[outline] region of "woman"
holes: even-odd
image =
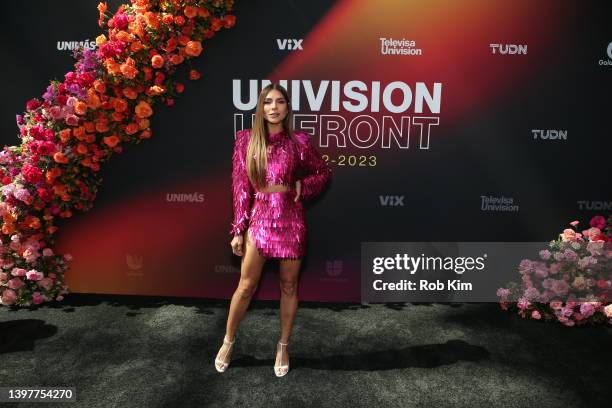
[[[311,143],[309,135],[304,132],[293,130],[293,115],[287,92],[282,86],[273,83],[265,87],[259,95],[252,129],[237,131],[233,159],[232,181],[234,213],[231,246],[234,254],[242,257],[240,281],[231,301],[224,341],[215,360],[216,371],[224,372],[228,366],[237,328],[248,308],[252,295],[257,287],[265,260],[271,258],[280,259],[280,296],[281,338],[277,345],[274,371],[279,378],[289,371],[289,359],[287,347],[298,305],[297,286],[300,265],[306,249],[306,228],[301,200],[311,198],[321,193],[331,176],[331,170]]]

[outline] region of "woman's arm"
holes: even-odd
[[[301,179],[301,197],[305,200],[313,198],[321,193],[331,178],[331,170],[329,166],[311,142],[310,137],[306,132],[295,132],[295,134],[300,146],[299,150],[300,166],[303,172]]]
[[[234,235],[241,235],[246,231],[254,191],[246,172],[246,152],[249,141],[249,130],[241,130],[236,133],[235,144],[232,159],[233,164],[232,175],[232,186],[234,217],[230,234]]]

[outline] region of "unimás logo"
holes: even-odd
[[[567,130],[543,129],[532,129],[531,131],[534,139],[547,140],[567,140],[568,132]]]
[[[608,211],[612,210],[612,201],[594,201],[580,200],[576,202],[579,210],[594,211],[601,211],[603,210]]]
[[[83,41],[57,41],[57,50],[64,51],[72,51],[78,48],[82,48],[92,50],[96,48],[96,41],[87,39]]]
[[[511,197],[496,197],[488,195],[481,195],[481,211],[487,211],[510,212],[519,212],[519,206],[514,203],[514,199]]]
[[[380,37],[380,53],[383,55],[391,55],[414,56],[421,56],[423,52],[422,48],[416,48],[416,40],[408,40],[404,38],[399,39]]]
[[[600,59],[599,61],[599,65],[606,66],[612,66],[612,42],[610,42],[607,46],[606,52],[607,58],[608,59]]]
[[[191,193],[166,193],[166,202],[196,202],[200,203],[204,202],[204,193],[195,192]]]
[[[379,195],[378,198],[381,206],[392,206],[390,207],[404,206],[404,200],[405,196],[403,195],[399,196],[395,195]]]
[[[276,39],[277,45],[278,45],[278,49],[284,51],[299,51],[303,50],[303,45],[302,47],[303,39]]]
[[[527,44],[499,44],[491,43],[489,44],[492,54],[511,55],[527,55]]]

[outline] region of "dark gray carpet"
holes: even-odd
[[[219,375],[212,364],[224,333],[228,301],[175,298],[133,297],[71,294],[60,304],[29,310],[0,307],[0,386],[76,386],[78,403],[4,403],[8,406],[157,407],[278,407],[490,407],[569,407],[610,406],[612,329],[605,327],[566,328],[556,324],[527,321],[499,309],[498,304],[337,304],[301,302],[289,347],[291,370],[285,377],[277,378],[273,372],[275,344],[279,337],[278,302],[253,301],[239,331],[229,371]]]

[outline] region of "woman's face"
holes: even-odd
[[[264,102],[264,111],[265,119],[269,122],[275,124],[282,123],[284,119],[288,113],[288,101],[286,101],[281,92],[273,88],[266,96]]]

